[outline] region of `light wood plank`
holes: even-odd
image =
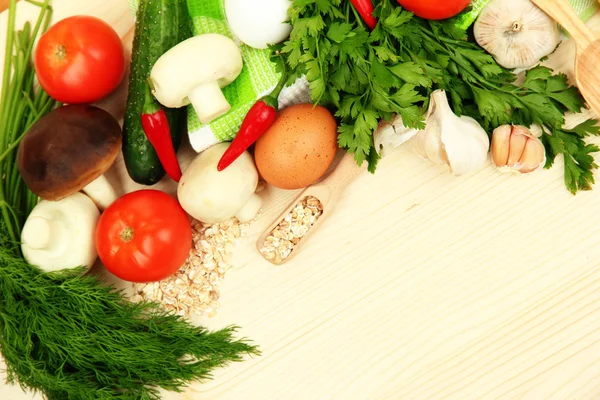
[[[236,399],[570,399],[592,400],[600,398],[600,224],[600,188],[573,197],[564,189],[561,166],[528,176],[501,175],[490,166],[475,175],[457,178],[401,148],[386,156],[375,175],[364,174],[349,186],[333,214],[290,263],[277,268],[261,259],[252,242],[294,196],[296,192],[264,191],[266,210],[236,251],[235,268],[221,285],[221,309],[216,318],[196,320],[212,329],[235,323],[243,327],[241,333],[259,343],[264,355],[215,372],[215,380],[196,386],[186,395],[169,398]],[[111,22],[123,34],[131,24],[124,0],[55,0],[58,16],[91,11]],[[567,42],[548,62],[566,71],[571,67],[571,51]],[[0,387],[0,398],[20,399],[2,396],[10,388]],[[571,116],[571,124],[581,117]]]

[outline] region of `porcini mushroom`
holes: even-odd
[[[231,107],[221,90],[235,80],[242,70],[243,65],[241,53],[237,45],[228,37],[218,34],[202,34],[188,39],[176,45],[161,56],[154,65],[151,71],[150,80],[153,86],[153,94],[160,103],[169,108],[177,108],[185,106],[191,103],[201,123],[207,123],[228,112]]]
[[[255,193],[258,182],[258,173],[251,155],[246,151],[226,169],[220,172],[216,169],[218,162],[230,143],[221,143],[211,147],[198,155],[184,172],[178,187],[178,200],[185,211],[197,220],[207,223],[216,223],[223,222],[235,216],[243,223],[252,220],[261,208],[262,201]]]
[[[55,109],[43,117],[30,128],[20,144],[17,157],[17,165],[25,183],[31,191],[43,199],[53,201],[62,199],[82,189],[96,204],[100,209],[104,209],[116,199],[115,191],[103,175],[113,164],[121,148],[122,134],[119,124],[111,114],[97,107],[88,105],[69,105]]]
[[[94,263],[97,257],[94,241],[94,233],[100,214],[94,202],[88,197],[81,193],[75,193],[59,201],[49,201],[43,200],[39,202],[28,217],[22,231],[21,239],[22,243],[21,247],[25,259],[31,264],[37,266],[45,272],[50,272],[68,268],[85,267],[90,268]]]

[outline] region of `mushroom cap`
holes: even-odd
[[[222,88],[230,84],[239,76],[243,67],[243,62],[240,49],[232,39],[220,34],[209,33],[195,36],[181,42],[162,55],[154,65],[151,71],[150,78],[154,86],[153,94],[160,103],[167,107],[178,108],[190,104],[188,96],[195,88],[208,82],[216,82]]]
[[[183,209],[194,218],[205,223],[218,223],[226,221],[236,215],[246,204],[254,194],[258,183],[258,173],[251,155],[246,151],[239,156],[229,167],[222,171],[217,171],[217,164],[229,146],[229,143],[219,143],[200,153],[184,172],[178,186],[178,199]]]
[[[59,200],[82,189],[91,182],[106,172],[114,162],[121,148],[122,132],[119,124],[111,114],[97,107],[89,105],[69,105],[55,109],[36,122],[28,131],[19,146],[17,157],[17,165],[25,183],[32,192],[44,199],[52,201]]]

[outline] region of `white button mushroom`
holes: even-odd
[[[229,145],[228,143],[220,143],[199,154],[183,174],[178,187],[178,198],[181,205],[187,213],[201,222],[210,223],[216,223],[223,222],[235,216],[242,222],[247,222],[254,218],[260,209],[262,201],[255,193],[258,182],[258,173],[251,155],[246,151],[226,169],[220,172],[217,169],[217,164]]]
[[[243,63],[239,47],[229,38],[219,34],[203,34],[186,40],[176,45],[161,56],[154,65],[151,71],[150,78],[153,85],[153,94],[160,103],[169,108],[177,108],[185,106],[191,103],[199,118],[202,123],[208,123],[229,111],[231,107],[221,90],[235,80],[242,71]]]
[[[92,200],[84,194],[77,192],[58,201],[51,201],[43,200],[38,203],[29,216],[23,228],[21,237],[22,243],[21,247],[25,259],[31,264],[37,266],[44,271],[48,272],[84,266],[89,269],[94,263],[97,257],[94,240],[95,228],[100,214],[98,209]]]

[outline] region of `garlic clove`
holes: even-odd
[[[528,173],[537,170],[540,166],[544,164],[545,154],[545,150],[543,144],[536,138],[528,138],[527,143],[524,150],[520,160],[519,161],[520,166],[519,171],[522,173]]]
[[[507,161],[507,165],[512,167],[516,165],[520,160],[526,145],[528,139],[527,136],[523,135],[521,131],[518,131],[513,127],[510,139],[509,148],[509,156]]]
[[[494,129],[492,137],[491,154],[492,160],[495,165],[507,165],[509,153],[510,145],[510,140],[512,128],[510,125],[504,125]]]
[[[489,146],[489,139],[486,133],[475,120],[469,117],[463,116],[458,119],[458,124],[453,128],[443,130],[442,139],[447,156],[448,164],[453,174],[458,176],[467,174],[482,169],[487,161]]]
[[[495,129],[492,138],[492,161],[501,172],[529,173],[537,170],[543,168],[545,161],[545,149],[543,144],[540,139],[533,134],[529,129],[523,126],[517,126],[505,125]],[[506,160],[495,155],[508,153],[509,155]],[[506,140],[506,132],[509,132],[509,140]]]
[[[426,128],[418,133],[416,137],[414,149],[420,156],[433,162],[439,164],[448,164],[448,157],[441,143],[441,131],[443,119],[441,113],[446,110],[439,111],[438,103],[440,100],[439,94],[443,93],[444,97],[441,101],[447,101],[445,98],[445,92],[439,90],[432,92],[426,118]]]
[[[441,144],[441,125],[436,121],[428,122],[426,130],[420,132],[417,136],[417,144],[416,149],[418,154],[427,159],[437,164],[448,164],[448,157],[444,148]]]
[[[492,55],[500,65],[510,69],[517,68],[529,68],[536,64],[540,59],[554,51],[560,40],[559,32],[557,23],[529,0],[492,0],[483,10],[474,25],[474,35],[477,43]]]
[[[379,155],[384,156],[387,148],[392,147],[396,148],[403,144],[415,136],[419,131],[418,129],[405,127],[402,120],[401,115],[397,115],[393,118],[392,123],[382,120],[374,134],[374,143],[376,151]]]

